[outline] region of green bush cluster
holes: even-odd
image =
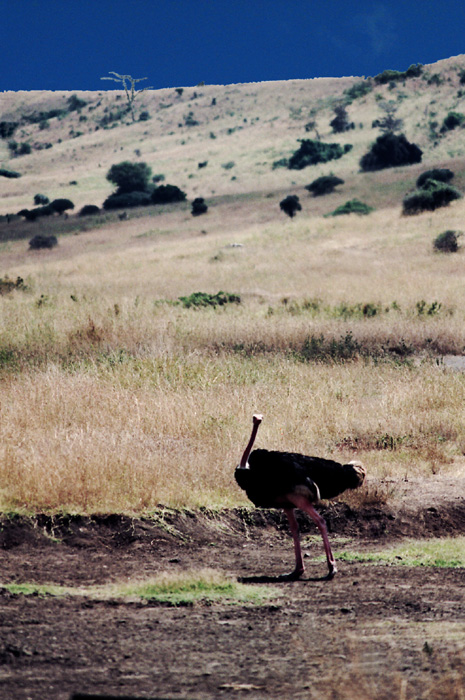
[[[347,144],[343,147],[337,143],[326,143],[309,139],[300,140],[301,145],[297,150],[290,158],[287,167],[290,169],[302,169],[308,166],[327,162],[332,160],[341,158],[346,153],[352,149],[352,145]]]
[[[450,202],[462,197],[461,193],[454,187],[446,183],[431,179],[427,179],[424,183],[421,188],[406,196],[403,201],[403,213],[406,215],[412,215],[420,213],[424,211],[433,211],[440,207],[447,206]]]
[[[332,174],[326,176],[322,176],[316,179],[311,183],[304,188],[315,196],[320,196],[332,193],[337,185],[344,184],[344,180]]]
[[[370,80],[364,80],[356,83],[349,88],[344,91],[344,94],[348,100],[352,101],[356,99],[360,98],[371,92],[373,88]]]
[[[9,178],[18,178],[22,176],[19,172],[6,169],[2,168],[0,168],[0,176],[6,177]]]
[[[333,216],[343,215],[355,213],[361,215],[367,215],[373,211],[374,211],[374,208],[362,202],[357,199],[353,199],[348,201],[344,204],[336,208],[330,215]]]
[[[440,182],[448,183],[454,176],[454,172],[449,169],[445,168],[434,168],[426,171],[421,174],[418,178],[416,182],[417,188],[422,188],[427,180],[434,180]]]
[[[452,130],[463,125],[465,121],[465,116],[463,113],[452,111],[450,111],[444,119],[441,129],[441,133]]]
[[[404,134],[397,135],[391,132],[380,135],[367,153],[360,159],[360,166],[363,171],[374,171],[390,167],[403,166],[421,162],[422,156],[422,151],[417,145],[409,142],[406,138]]]
[[[393,82],[402,81],[406,79],[421,76],[423,69],[423,64],[413,64],[405,71],[400,71],[388,69],[377,75],[374,78],[375,83],[379,85],[382,84],[387,84]]]
[[[302,207],[299,201],[299,197],[296,195],[289,195],[283,199],[280,203],[280,209],[290,217],[293,218],[298,211],[302,210]]]
[[[458,237],[462,233],[452,230],[446,230],[438,235],[435,239],[433,243],[434,249],[440,252],[457,252],[458,248]]]
[[[241,301],[240,295],[228,293],[226,292],[220,291],[215,294],[211,294],[202,292],[195,292],[188,296],[178,297],[183,307],[188,308],[215,307],[232,303],[239,304]]]

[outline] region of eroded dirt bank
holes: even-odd
[[[132,519],[124,516],[2,518],[0,534],[1,582],[55,583],[77,586],[148,577],[163,571],[208,567],[222,570],[253,583],[263,575],[277,596],[264,606],[215,604],[176,608],[126,600],[95,601],[84,597],[59,598],[16,595],[0,588],[0,699],[67,700],[76,692],[167,698],[464,698],[465,686],[465,576],[462,569],[415,568],[341,562],[334,581],[320,580],[326,566],[314,558],[323,552],[318,538],[306,542],[307,576],[300,582],[284,583],[273,578],[293,567],[292,545],[282,515],[274,512],[240,510],[215,513],[157,513],[157,519]],[[330,528],[336,554],[349,545],[368,550],[404,536],[433,536],[465,533],[465,480],[431,482],[398,484],[389,505],[357,509],[336,503],[322,510]],[[302,519],[304,535],[315,530]]]

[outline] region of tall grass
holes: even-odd
[[[266,447],[365,461],[370,475],[403,477],[461,470],[465,447],[464,376],[446,371],[439,358],[446,353],[461,354],[465,345],[462,300],[462,255],[439,257],[433,253],[430,233],[435,227],[460,228],[451,223],[463,216],[463,201],[445,212],[404,222],[391,210],[375,213],[360,222],[304,218],[300,222],[277,223],[263,205],[255,219],[253,204],[245,203],[239,214],[229,200],[208,218],[209,235],[200,234],[188,213],[167,210],[155,219],[141,218],[62,238],[55,255],[29,254],[21,242],[13,243],[2,259],[11,280],[20,274],[27,286],[0,297],[0,505],[3,509],[143,512],[158,506],[232,505],[246,502],[232,475],[249,434],[252,412],[261,411],[266,416],[257,442]],[[183,308],[176,300],[199,290],[215,294],[220,290],[241,296],[241,303],[214,309]]]

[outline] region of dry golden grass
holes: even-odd
[[[200,88],[196,100],[190,87],[180,99],[172,89],[145,95],[152,120],[97,132],[89,109],[87,123],[76,113],[40,132],[36,124],[25,127],[24,139],[53,140],[55,146],[9,162],[24,177],[4,182],[3,213],[31,205],[35,192],[72,199],[76,205],[100,204],[112,189],[104,176],[114,161],[142,159],[193,196],[207,197],[209,214],[193,219],[187,204],[135,211],[122,223],[114,213],[83,221],[74,217],[2,224],[1,276],[23,277],[28,287],[0,297],[0,505],[3,509],[143,512],[161,503],[174,506],[229,505],[245,502],[231,475],[249,433],[251,414],[259,409],[266,417],[258,439],[263,446],[365,461],[370,475],[396,477],[446,472],[462,473],[464,444],[464,378],[441,365],[442,354],[462,354],[465,347],[463,299],[463,251],[453,255],[434,254],[432,241],[441,230],[462,228],[465,206],[462,199],[441,210],[413,217],[401,217],[401,199],[429,163],[453,168],[458,184],[465,183],[465,171],[459,145],[448,135],[434,151],[422,126],[417,141],[429,147],[422,165],[370,174],[358,173],[358,160],[367,148],[368,123],[380,113],[374,92],[349,106],[355,120],[366,125],[337,138],[328,128],[335,99],[354,79]],[[273,161],[292,152],[315,103],[322,139],[355,144],[334,169],[347,181],[337,194],[311,198],[301,187],[330,169],[324,165],[298,172],[271,168]],[[217,309],[186,309],[175,303],[180,296],[222,290],[241,295],[241,304]],[[399,114],[413,131],[419,108],[431,109],[425,81],[412,81],[408,99],[399,98]],[[369,216],[324,217],[340,204],[355,196],[378,208]],[[66,101],[70,93],[20,97],[20,107],[49,109]],[[38,232],[58,234],[60,244],[52,251],[28,252],[27,240]],[[298,192],[304,209],[293,221],[279,211],[279,200],[288,192]],[[83,94],[101,109],[115,107],[117,93]],[[201,124],[193,129],[178,126],[191,108]],[[18,96],[6,95],[11,119],[18,109]],[[456,85],[444,82],[443,97],[452,100]],[[449,61],[443,68],[456,81],[458,67]],[[384,99],[398,94],[385,86],[375,91]],[[81,138],[69,138],[69,128],[84,130]]]

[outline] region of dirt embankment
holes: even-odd
[[[223,570],[251,584],[263,577],[276,596],[266,605],[196,604],[190,607],[170,607],[134,600],[96,600],[83,596],[48,597],[15,595],[0,587],[0,700],[68,700],[76,693],[124,697],[213,699],[220,698],[375,698],[463,698],[465,683],[465,583],[462,569],[426,569],[341,562],[334,581],[322,581],[326,565],[316,559],[323,551],[319,537],[305,541],[306,576],[300,582],[280,582],[278,575],[293,568],[293,551],[285,519],[280,512],[241,509],[217,512],[160,511],[152,518],[135,519],[123,516],[1,517],[0,522],[1,582],[56,583],[73,587],[149,577],[161,572],[207,567]],[[355,541],[361,550],[375,548],[396,538],[465,533],[465,480],[436,480],[395,484],[389,504],[357,509],[339,502],[323,508],[336,554]],[[302,533],[315,533],[315,527],[302,516]]]

